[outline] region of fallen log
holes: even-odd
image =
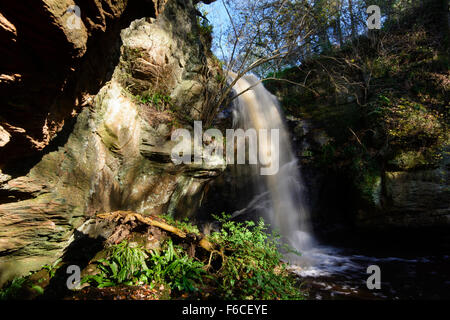
[[[118,222],[122,219],[122,223],[126,223],[130,221],[138,221],[144,224],[151,226],[157,227],[161,229],[176,235],[181,238],[187,238],[189,234],[180,229],[168,224],[161,220],[151,216],[144,216],[140,214],[130,211],[114,211],[114,212],[98,214],[96,217],[102,219]],[[200,234],[192,234],[196,236],[194,237],[190,236],[189,238],[194,238],[200,247],[210,252],[214,250],[213,244]]]

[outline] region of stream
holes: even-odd
[[[319,300],[326,299],[387,299],[391,300],[404,299],[450,299],[450,283],[449,279],[450,265],[450,255],[440,253],[428,255],[420,252],[406,253],[400,249],[391,250],[385,249],[374,252],[364,252],[368,250],[339,248],[328,246],[319,246],[303,254],[314,261],[311,266],[305,267],[292,265],[290,269],[296,274],[300,276],[304,286],[309,292],[309,299]],[[376,265],[380,267],[381,275],[381,289],[368,290],[366,281],[371,274],[365,273],[369,265]]]

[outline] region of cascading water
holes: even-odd
[[[279,131],[279,146],[277,154],[270,154],[271,158],[278,157],[279,169],[277,173],[272,175],[260,175],[259,166],[253,167],[252,176],[254,191],[253,199],[246,208],[235,212],[234,216],[249,211],[254,211],[280,233],[283,241],[298,251],[303,252],[311,249],[314,243],[311,233],[309,214],[303,196],[303,186],[298,165],[298,161],[293,152],[288,134],[282,118],[282,114],[276,97],[266,90],[256,77],[252,75],[246,75],[238,80],[234,87],[236,93],[244,92],[236,100],[233,118],[235,128],[240,128],[245,130],[253,128],[257,131],[264,129],[270,130],[275,129]],[[259,141],[258,146],[266,151],[274,152],[270,147],[271,140],[267,139],[264,144]],[[289,254],[288,259],[292,260],[295,256]],[[231,74],[231,78],[235,78],[236,74]],[[245,92],[249,87],[253,87]]]
[[[240,128],[246,130],[275,129],[279,131],[279,150],[274,154],[268,139],[262,145],[260,140],[258,147],[271,156],[279,158],[279,171],[273,175],[260,175],[260,165],[233,166],[234,174],[245,183],[249,174],[253,183],[253,192],[250,187],[245,193],[252,193],[245,208],[234,212],[233,216],[255,214],[264,218],[273,228],[279,231],[283,241],[301,253],[300,257],[290,254],[284,256],[291,264],[291,270],[301,276],[310,293],[315,299],[343,297],[361,297],[371,299],[409,297],[410,288],[403,288],[406,279],[419,282],[424,280],[411,271],[426,266],[437,276],[433,278],[432,292],[434,287],[447,288],[436,268],[450,265],[450,256],[438,257],[429,256],[402,258],[364,255],[357,251],[317,244],[312,237],[308,210],[304,198],[304,189],[297,160],[293,152],[288,134],[283,121],[282,114],[276,98],[268,92],[255,76],[249,74],[239,79],[233,88],[237,94],[251,88],[236,99],[233,112],[233,122],[235,129]],[[382,290],[371,291],[366,286],[367,274],[366,270],[369,265],[381,265],[386,278],[395,278],[390,272],[398,270],[405,274],[405,279],[400,278],[398,283],[382,282]],[[230,73],[230,78],[234,79],[236,75]],[[415,292],[417,297],[425,293]]]

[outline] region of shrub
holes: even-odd
[[[89,275],[84,278],[82,282],[88,282],[93,284],[100,288],[124,284],[128,285],[165,283],[174,289],[181,291],[193,291],[197,290],[196,283],[201,281],[201,276],[204,272],[202,263],[194,260],[185,253],[181,247],[173,245],[170,239],[164,243],[163,251],[151,251],[148,256],[145,250],[139,247],[133,247],[126,241],[121,242],[120,244],[114,245],[109,249],[110,253],[107,259],[101,259],[97,261],[100,273],[95,275]]]
[[[108,257],[97,261],[99,272],[99,274],[85,276],[81,283],[89,282],[94,284],[100,288],[122,284],[132,285],[141,282],[148,282],[147,274],[148,268],[145,261],[147,257],[145,251],[141,248],[131,246],[126,240],[116,245],[111,246],[108,250]]]
[[[198,227],[190,223],[188,217],[181,221],[177,220],[175,220],[171,215],[167,214],[166,215],[162,215],[162,217],[167,223],[176,227],[188,233],[194,233],[198,234],[200,232],[199,231]]]
[[[221,247],[224,254],[223,264],[217,275],[219,296],[226,299],[303,299],[304,295],[296,284],[295,278],[286,271],[286,264],[281,262],[282,256],[278,248],[280,244],[278,235],[266,233],[267,227],[262,219],[256,225],[253,221],[241,222],[234,222],[230,220],[230,216],[223,215],[223,217],[215,217],[222,225],[222,229],[218,232],[213,233],[210,237],[210,241]]]
[[[153,251],[149,260],[149,272],[146,274],[156,282],[161,283],[166,283],[173,289],[175,289],[181,292],[190,292],[198,290],[198,285],[202,283],[202,276],[205,272],[203,263],[190,258],[183,250],[182,246],[174,246],[172,241],[170,238],[165,244],[164,250],[158,251]]]

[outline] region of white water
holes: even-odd
[[[298,160],[293,153],[289,137],[285,126],[277,99],[261,84],[257,84],[259,80],[254,75],[247,75],[238,80],[234,87],[235,93],[241,93],[251,86],[255,86],[238,97],[233,116],[235,128],[241,128],[245,130],[253,127],[257,132],[261,129],[279,129],[279,154],[271,154],[271,157],[279,157],[279,168],[278,173],[271,175],[260,175],[258,168],[253,168],[252,174],[254,197],[245,209],[235,212],[235,216],[250,211],[256,211],[271,227],[279,232],[283,241],[298,251],[303,253],[310,250],[314,247],[314,241],[311,232],[309,214],[303,197],[304,189],[298,165]],[[271,151],[269,138],[266,145],[259,144],[259,148]],[[295,256],[290,254],[287,258],[292,261]]]
[[[277,174],[270,176],[261,175],[258,166],[251,168],[252,189],[249,185],[249,192],[253,192],[253,197],[244,208],[235,212],[234,216],[243,215],[255,212],[280,232],[283,240],[302,254],[300,258],[290,255],[285,258],[291,262],[291,269],[305,280],[312,291],[312,298],[317,299],[349,296],[372,299],[377,298],[422,297],[435,296],[434,289],[427,291],[429,278],[434,282],[432,288],[438,287],[445,291],[450,285],[448,278],[440,277],[440,267],[450,264],[450,256],[439,257],[427,256],[400,258],[388,255],[376,256],[366,255],[361,252],[329,246],[322,246],[315,242],[311,232],[309,213],[303,197],[304,187],[300,174],[299,164],[293,152],[288,134],[284,124],[282,115],[276,98],[265,89],[261,83],[238,97],[233,113],[234,127],[246,130],[250,128],[258,129],[279,129],[279,153],[271,156],[278,156],[280,168]],[[383,274],[382,291],[371,291],[366,288],[367,267],[373,264],[383,267]],[[250,75],[239,79],[234,88],[238,94],[260,81],[254,76]],[[425,266],[431,270],[424,283],[424,278],[418,272]],[[420,290],[407,284],[417,282],[426,290]],[[236,166],[246,175],[250,166]],[[265,150],[270,150],[270,140],[267,146],[262,146]],[[397,282],[392,280],[399,278]]]

